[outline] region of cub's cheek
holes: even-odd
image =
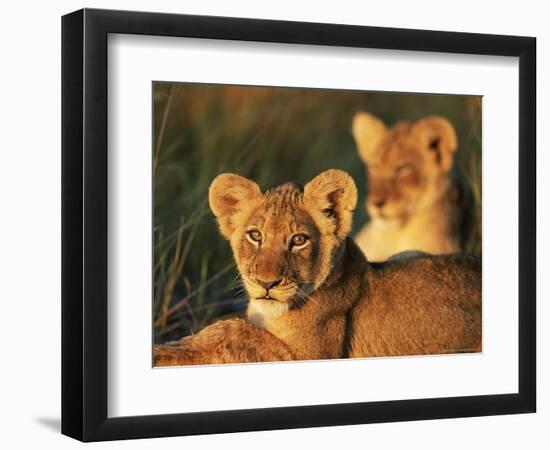
[[[235,260],[240,267],[244,266],[252,257],[256,250],[250,242],[245,238],[240,238],[232,243],[233,256]]]
[[[248,295],[250,301],[254,300],[265,295],[265,290],[264,290],[253,285],[247,281],[245,281],[245,288]]]

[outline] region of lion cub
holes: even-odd
[[[465,256],[430,256],[370,265],[349,235],[352,223],[352,214],[357,202],[357,190],[352,178],[343,171],[330,170],[319,175],[302,188],[290,182],[263,193],[254,181],[232,174],[220,174],[211,185],[209,195],[210,206],[218,221],[221,234],[229,241],[241,276],[249,296],[248,319],[219,320],[197,334],[183,339],[173,346],[155,347],[155,365],[169,365],[294,360],[465,352],[478,352],[481,348],[481,275],[479,259]]]
[[[454,153],[457,149],[457,138],[454,128],[444,117],[430,116],[413,123],[400,122],[388,129],[381,120],[365,112],[358,112],[353,119],[352,131],[358,148],[358,153],[367,166],[368,174],[368,198],[366,204],[370,219],[354,239],[370,261],[383,261],[392,255],[403,251],[414,250],[435,254],[449,253],[459,251],[453,228],[453,209],[450,202],[451,182],[449,173],[453,164]]]

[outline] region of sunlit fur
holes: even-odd
[[[344,172],[332,170],[318,175],[302,189],[294,184],[285,184],[263,193],[253,181],[233,174],[222,174],[213,181],[209,195],[210,206],[219,223],[221,233],[229,242],[249,296],[248,320],[236,319],[219,321],[169,347],[155,347],[155,365],[173,365],[252,362],[378,356],[432,354],[481,351],[481,275],[479,259],[458,255],[409,257],[383,264],[369,264],[352,239],[347,236],[350,231],[357,194],[353,180]],[[289,243],[295,232],[309,235],[308,244],[294,250]],[[262,243],[255,243],[260,234],[255,232],[253,240],[247,234],[251,230],[261,231]],[[267,290],[265,281],[281,280]]]
[[[359,153],[368,170],[368,196],[366,205],[371,221],[362,228],[356,237],[357,242],[370,261],[381,261],[398,252],[409,250],[417,250],[435,254],[447,253],[459,250],[452,225],[451,184],[449,173],[452,167],[454,153],[457,148],[457,139],[453,126],[441,116],[430,116],[415,122],[399,122],[389,129],[379,118],[361,111],[354,117],[352,129]]]
[[[321,175],[303,187],[293,183],[287,183],[261,194],[259,188],[251,181],[234,174],[224,174],[215,179],[210,189],[210,204],[220,223],[220,228],[229,240],[250,300],[249,314],[252,319],[258,321],[265,315],[279,315],[292,308],[298,308],[305,302],[308,295],[320,286],[329,274],[339,249],[351,226],[351,215],[356,204],[357,194],[355,185],[349,176],[343,172],[332,170]],[[298,234],[307,236],[307,241],[299,246],[292,245],[292,238]],[[248,234],[251,230],[259,231],[262,237],[261,242],[254,241]],[[267,291],[260,281],[281,280]]]

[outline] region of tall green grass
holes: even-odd
[[[368,220],[364,206],[366,191],[365,169],[357,154],[350,130],[351,119],[357,110],[369,110],[390,124],[398,120],[414,120],[429,114],[442,114],[456,126],[460,144],[453,175],[461,191],[460,240],[465,251],[475,254],[481,253],[481,102],[480,97],[401,94],[287,88],[241,87],[189,84],[154,83],[154,136],[153,149],[154,183],[154,298],[153,302],[155,341],[162,342],[193,333],[219,316],[238,314],[244,310],[245,298],[228,244],[219,234],[207,202],[209,184],[220,172],[234,172],[253,179],[265,188],[287,181],[305,183],[323,170],[337,168],[347,171],[357,182],[360,199],[354,218],[354,233]]]

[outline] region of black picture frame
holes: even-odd
[[[340,425],[536,412],[536,231],[536,38],[525,37],[264,20],[85,9],[62,17],[62,433],[83,441],[90,441]],[[107,413],[108,384],[107,379],[107,193],[107,38],[110,33],[284,43],[488,55],[514,56],[519,58],[519,292],[519,381],[518,392],[506,394],[273,408],[108,418]]]

